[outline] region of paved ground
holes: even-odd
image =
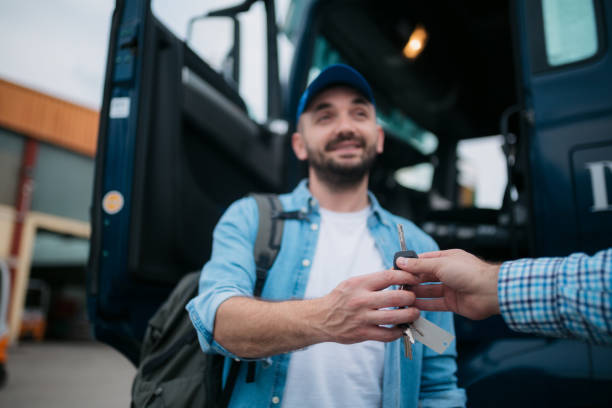
[[[22,342],[19,346],[9,349],[7,369],[9,375],[7,384],[0,391],[0,407],[59,408],[85,407],[89,408],[102,407],[129,407],[131,385],[135,370],[131,363],[115,350],[99,343],[91,342],[48,342],[38,343]]]

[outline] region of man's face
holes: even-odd
[[[350,87],[338,86],[322,91],[312,100],[307,110],[301,115],[298,125],[298,131],[293,137],[293,148],[299,160],[308,160],[310,167],[320,179],[338,187],[354,185],[363,179],[371,167],[377,154],[383,151],[384,134],[381,127],[376,124],[376,115],[374,107],[366,98]]]

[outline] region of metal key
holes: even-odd
[[[422,336],[422,333],[411,324],[403,324],[398,327],[404,328],[403,337],[405,356],[412,360],[412,346],[415,342],[413,331],[414,330]],[[396,264],[397,257],[408,257],[417,258],[416,252],[407,250],[407,246],[406,246],[403,228],[402,224],[397,224],[398,233],[401,251],[396,253],[394,257],[394,268],[399,269]],[[402,285],[401,288],[403,290],[410,290],[410,286],[406,285]]]
[[[404,234],[403,227],[401,224],[397,224],[397,227],[400,245],[401,251],[396,253],[394,257],[394,268],[399,269],[395,263],[398,257],[404,257],[417,258],[416,252],[407,250]],[[407,285],[401,285],[401,289],[405,290],[409,290],[411,288]]]
[[[405,332],[410,341],[411,344],[414,344],[415,342],[413,334],[412,330],[413,331],[412,327],[409,326],[406,330]]]
[[[419,335],[423,336],[422,332],[413,325],[411,324],[406,327],[403,333],[403,337],[405,356],[412,360],[412,345],[415,344],[415,340],[413,331],[417,332]]]
[[[405,356],[412,360],[412,345],[414,342],[410,327],[409,327],[404,331],[403,336],[403,340]]]

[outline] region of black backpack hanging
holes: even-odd
[[[217,354],[209,354],[202,352],[197,337],[197,333],[190,320],[185,308],[188,302],[197,295],[200,271],[188,274],[180,281],[167,299],[149,321],[141,350],[140,364],[132,385],[132,407],[193,407],[222,408],[228,405],[241,362],[233,362],[228,376],[226,388],[222,389],[222,376],[224,357]],[[284,218],[301,218],[297,212],[283,213],[281,203],[275,194],[251,194],[257,203],[259,211],[259,226],[254,248],[254,256],[257,271],[254,296],[260,296],[268,271],[274,262],[279,251],[282,238]],[[251,362],[248,366],[247,382],[254,381],[255,371],[255,363]]]

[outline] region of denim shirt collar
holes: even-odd
[[[313,197],[308,187],[308,179],[302,179],[292,193],[296,204],[299,210],[307,215],[312,213],[317,214],[319,213],[319,204],[317,199]],[[368,221],[368,226],[373,227],[375,223],[379,222],[389,227],[393,224],[386,213],[380,205],[374,194],[368,190],[368,196],[371,206],[371,212]]]

